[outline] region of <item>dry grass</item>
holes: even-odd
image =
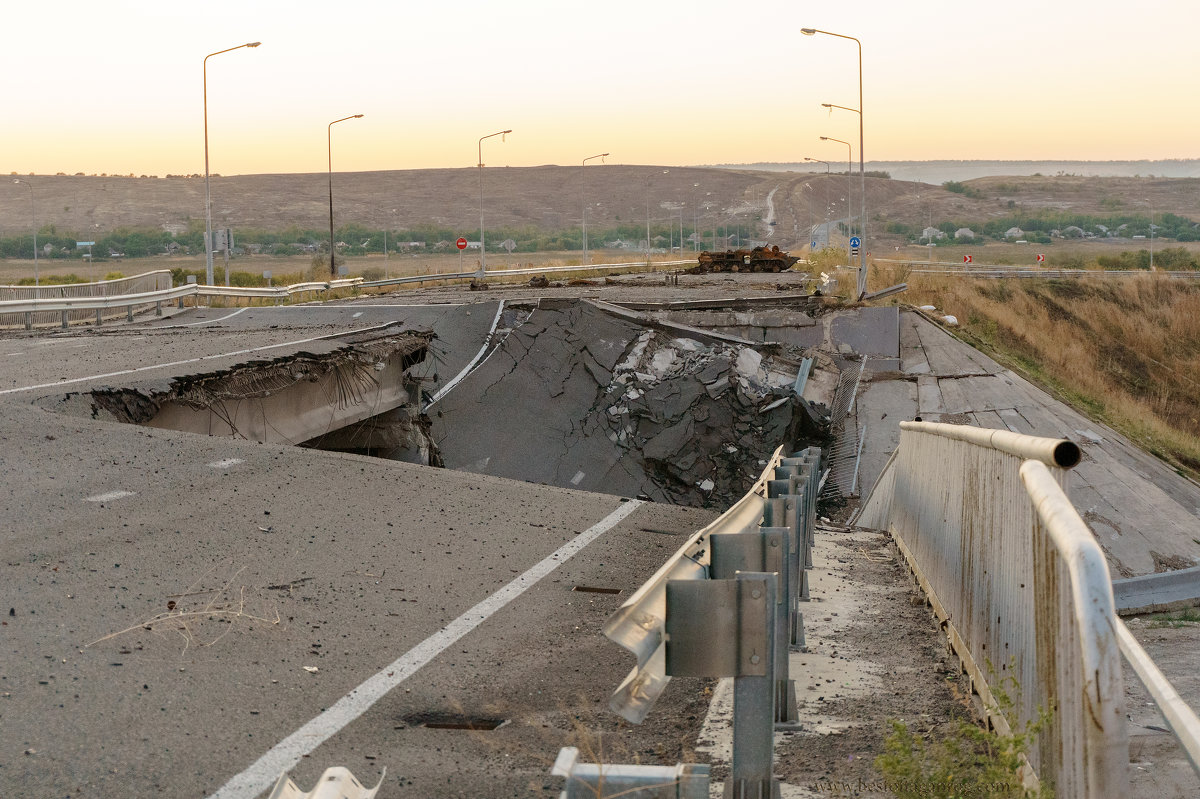
[[[1197,475],[1200,467],[1200,284],[1149,273],[1122,279],[981,280],[944,275],[879,275],[880,286],[907,279],[910,287],[905,299],[916,305],[929,304],[957,317],[965,338],[1068,401],[1080,411],[1123,432],[1155,454]]]
[[[260,625],[277,626],[282,622],[277,610],[257,615],[247,610],[246,586],[233,589],[233,583],[246,567],[238,568],[229,578],[209,589],[201,587],[214,579],[215,565],[185,590],[167,602],[167,610],[142,621],[101,637],[85,645],[86,648],[138,631],[147,631],[158,635],[174,633],[179,636],[182,646],[181,657],[192,647],[211,647],[226,636],[239,621],[252,624],[257,621]]]

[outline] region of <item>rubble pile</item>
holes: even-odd
[[[777,446],[788,439],[798,401],[792,391],[797,369],[777,357],[765,357],[750,347],[719,344],[710,346],[689,338],[673,338],[651,329],[641,333],[615,370],[606,391],[605,422],[610,440],[623,449],[639,451],[647,476],[662,493],[661,498],[676,504],[727,506],[745,493]]]

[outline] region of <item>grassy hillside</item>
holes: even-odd
[[[1200,475],[1200,282],[1175,280],[1154,273],[1125,279],[1011,280],[975,280],[953,276],[912,274],[905,300],[917,305],[930,304],[959,319],[961,337],[1055,393],[1086,414],[1125,433],[1141,445],[1196,477]]]

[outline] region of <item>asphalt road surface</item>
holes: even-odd
[[[325,767],[344,764],[369,785],[386,766],[388,796],[527,796],[559,790],[547,772],[559,748],[627,727],[604,709],[604,699],[633,664],[628,655],[598,634],[605,617],[713,513],[354,456],[136,427],[48,410],[65,393],[226,368],[238,362],[321,346],[316,337],[398,321],[435,330],[443,347],[439,383],[458,371],[477,351],[496,313],[495,299],[466,306],[409,307],[390,304],[189,311],[147,325],[0,338],[0,496],[4,496],[0,601],[0,796],[258,796],[286,769],[308,791]],[[624,728],[621,745],[674,763],[684,742],[672,732]],[[679,680],[661,713],[704,714],[695,685]],[[502,726],[490,731],[429,727],[459,717],[491,719]],[[575,587],[615,589],[617,594],[576,591]]]

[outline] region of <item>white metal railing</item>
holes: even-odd
[[[97,283],[34,287],[20,286],[0,286],[0,327],[46,325],[61,321],[64,327],[71,321],[91,318],[90,311],[95,311],[97,321],[118,316],[122,310],[131,318],[134,311],[189,296],[217,296],[285,300],[298,294],[353,287],[366,288],[405,284],[472,279],[478,275],[477,271],[415,275],[371,281],[356,277],[329,281],[316,281],[270,288],[209,286],[190,284],[172,288],[170,271],[161,270],[133,277]],[[486,270],[483,277],[499,278],[537,274],[559,274],[619,269],[632,271],[641,268],[677,267],[696,263],[691,260],[666,261]]]
[[[135,276],[88,283],[62,284],[44,284],[36,286],[0,286],[0,305],[10,302],[67,300],[74,298],[99,298],[148,293],[170,289],[172,280],[170,270],[156,270]],[[60,308],[50,308],[39,302],[35,306],[20,312],[34,314],[27,321],[24,317],[6,317],[0,314],[0,326],[11,324],[23,324],[28,321],[32,325],[52,324],[60,319],[53,314],[66,310],[68,322],[90,319],[92,315],[88,310],[76,307]],[[119,315],[120,308],[108,313],[102,313],[102,317],[109,318]]]
[[[64,328],[82,312],[84,318],[90,318],[89,311],[95,311],[96,322],[120,314],[106,314],[105,311],[124,311],[131,320],[135,309],[161,306],[163,302],[176,301],[191,296],[217,296],[285,300],[297,294],[359,287],[363,282],[359,277],[329,281],[315,281],[270,288],[209,286],[192,284],[170,287],[170,272],[148,274],[156,277],[158,283],[162,282],[160,275],[165,274],[166,287],[138,291],[126,286],[124,293],[113,293],[109,288],[98,293],[58,294],[50,297],[42,289],[35,298],[31,290],[26,296],[13,299],[0,299],[0,326],[24,325],[27,329],[35,324],[52,324],[59,320]],[[111,281],[99,284],[77,284],[77,286],[106,286]],[[23,289],[31,287],[4,287]]]
[[[900,445],[859,517],[859,524],[890,530],[947,631],[949,639],[998,730],[1005,732],[1037,720],[1042,708],[1052,713],[1027,757],[1038,779],[1052,783],[1058,796],[1099,798],[1128,796],[1128,749],[1120,655],[1109,573],[1103,552],[1067,500],[1062,487],[1069,469],[1079,461],[1079,448],[1071,442],[958,425],[902,421]],[[997,689],[1010,677],[1016,682],[1010,710],[1002,711]]]
[[[878,258],[874,263],[910,267],[913,274],[949,274],[984,278],[1015,277],[1042,278],[1123,277],[1158,274],[1178,279],[1200,280],[1200,270],[1158,270],[1151,272],[1141,269],[1133,270],[1074,269],[1053,267],[949,262]]]
[[[547,267],[532,267],[486,270],[483,277],[502,278],[508,276],[573,273],[620,269],[632,271],[641,268],[656,269],[660,267],[674,267],[697,264],[696,260],[675,260],[671,261],[644,261],[621,263]],[[440,280],[468,280],[478,276],[478,270],[446,273],[434,273],[422,275],[413,275],[362,282],[362,288],[416,283],[432,282]]]

